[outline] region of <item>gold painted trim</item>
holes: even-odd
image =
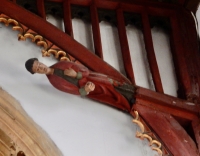
[[[132,121],[132,122],[137,124],[140,128],[141,131],[139,132],[140,131],[136,131],[136,137],[137,137],[143,140],[143,139],[147,139],[149,142],[149,146],[151,146],[152,150],[153,150],[157,151],[160,156],[163,156],[162,148],[162,144],[158,141],[153,139],[150,135],[147,134],[150,133],[145,131],[145,127],[143,123],[140,121],[139,114],[137,111],[134,111],[135,115],[135,117]]]
[[[13,30],[21,32],[18,35],[18,40],[20,41],[24,41],[28,38],[30,38],[32,42],[34,42],[39,46],[43,47],[42,51],[41,49],[42,55],[44,57],[50,57],[52,55],[57,59],[71,61],[71,60],[68,54],[64,51],[60,49],[55,45],[53,44],[49,41],[40,35],[37,34],[33,31],[27,28],[23,25],[15,20],[8,17],[2,14],[0,16],[0,22],[4,23],[6,26],[13,25]],[[54,47],[56,48],[51,48]]]

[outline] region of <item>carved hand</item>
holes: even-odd
[[[88,81],[85,86],[85,91],[88,93],[94,90],[95,88],[95,84],[91,82]]]
[[[77,76],[77,72],[71,68],[66,69],[64,71],[64,75],[65,75],[75,78]]]

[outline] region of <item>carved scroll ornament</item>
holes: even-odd
[[[145,127],[144,125],[139,118],[139,115],[137,111],[134,111],[135,115],[135,118],[133,119],[133,123],[135,123],[139,126],[141,131],[139,132],[138,130],[136,133],[136,137],[137,137],[143,140],[143,139],[147,139],[149,142],[149,146],[151,146],[152,150],[154,150],[158,152],[159,156],[163,156],[162,148],[162,144],[158,141],[154,139],[153,139],[151,135],[149,135],[149,132],[145,131]]]
[[[51,56],[52,55],[57,59],[70,61],[71,59],[72,61],[72,57],[68,55],[65,51],[62,50],[52,43],[40,35],[37,34],[37,33],[23,25],[15,20],[10,18],[3,14],[1,14],[0,17],[0,22],[4,23],[7,26],[11,25],[14,27],[11,29],[19,31],[18,38],[18,40],[23,41],[24,41],[28,38],[30,38],[32,42],[36,43],[39,46],[43,47],[42,51],[41,49],[42,55],[42,56],[47,57]]]

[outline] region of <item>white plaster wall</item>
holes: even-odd
[[[177,96],[177,88],[178,90],[176,75],[175,77],[174,65],[172,60],[171,49],[170,50],[169,36],[160,28],[156,27],[152,29],[152,36],[154,48],[155,53],[161,79],[162,85],[163,85],[164,93],[167,94],[174,96]],[[153,90],[155,90],[155,88],[150,69],[147,57],[147,54],[143,37],[143,33],[138,29],[134,26],[128,25],[126,28],[129,46],[134,73],[136,84],[136,85]]]
[[[155,27],[151,30],[152,32],[152,36],[155,54],[157,61],[159,71],[163,88],[165,94],[168,94],[173,96],[177,96],[178,85],[177,84],[177,77],[176,79],[174,64],[172,59],[172,55],[170,47],[170,44],[169,35],[167,35],[163,29],[156,27]]]
[[[53,58],[42,58],[40,53],[41,49],[29,40],[27,41],[18,41],[17,36],[18,32],[12,31],[11,27],[7,27],[1,24],[0,27],[0,41],[1,45],[0,60],[0,86],[18,100],[33,120],[43,128],[49,135],[62,152],[64,156],[113,156],[111,155],[120,156],[128,156],[132,155],[143,156],[153,156],[158,154],[150,149],[147,140],[143,141],[135,137],[136,130],[140,129],[132,123],[132,117],[120,111],[94,101],[76,96],[60,92],[51,86],[44,75],[32,75],[26,71],[24,65],[25,61],[31,57],[36,57],[47,65],[50,65],[56,62]]]
[[[121,52],[119,39],[118,32],[117,28],[111,25],[111,24],[104,21],[103,20],[100,24],[101,39],[102,43],[104,60],[124,75],[126,76],[125,70],[124,68],[122,56]]]
[[[136,85],[153,90],[155,90],[153,81],[149,67],[149,65],[145,48],[144,40],[142,31],[131,25],[128,25],[126,28],[127,35],[129,47],[131,58],[134,74]]]

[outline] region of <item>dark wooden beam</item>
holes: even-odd
[[[199,40],[196,27],[196,23],[193,16],[192,15],[189,11],[184,9],[180,9],[180,10],[177,14],[178,25],[180,32],[180,36],[182,41],[181,43],[184,50],[182,53],[183,57],[184,56],[188,74],[190,80],[189,84],[190,86],[190,90],[188,90],[186,95],[188,100],[192,101],[196,103],[200,103],[200,86],[200,66],[199,47]]]
[[[73,4],[83,6],[90,6],[92,2],[92,0],[70,0],[71,4]]]
[[[195,105],[195,104],[169,95],[163,94],[157,92],[151,91],[151,90],[139,87],[137,90],[136,98],[137,100],[136,105],[139,105],[146,106],[156,111],[162,111],[160,112],[170,113],[175,116],[185,119],[191,120],[191,121],[198,118],[199,117],[200,107],[199,105]]]
[[[37,5],[38,15],[44,19],[46,20],[46,16],[45,9],[44,0],[37,0]]]
[[[154,49],[152,38],[151,30],[149,21],[148,14],[144,13],[142,15],[143,31],[145,45],[148,59],[150,68],[152,75],[156,91],[161,93],[165,92],[163,90],[163,88],[160,75],[155,54]]]
[[[196,142],[198,146],[198,150],[200,155],[200,119],[198,119],[193,121],[192,122],[192,126],[196,141]]]
[[[64,16],[64,20],[65,32],[66,33],[72,37],[73,37],[73,31],[72,24],[71,13],[70,0],[64,0],[63,3],[63,11],[64,15],[62,16]]]
[[[187,9],[191,11],[195,14],[196,14],[196,12],[198,9],[200,2],[199,0],[185,0],[185,5],[184,5]]]
[[[96,55],[103,59],[103,56],[102,45],[100,32],[99,21],[98,14],[96,5],[96,1],[94,0],[95,1],[91,4],[90,8],[90,12],[92,25],[93,37],[95,52]]]
[[[118,8],[116,14],[117,12],[117,25],[119,37],[121,48],[121,49],[123,60],[124,65],[127,76],[132,83],[135,84],[135,80],[134,76],[133,69],[132,65],[130,52],[128,42],[126,31],[125,22],[123,14],[123,10],[120,8]]]
[[[170,4],[154,3],[143,2],[141,4],[140,1],[139,1],[132,3],[128,3],[124,1],[120,0],[119,1],[103,0],[99,0],[95,2],[97,3],[96,4],[97,8],[101,8],[113,10],[116,10],[120,4],[122,10],[128,12],[141,13],[144,11],[146,11],[148,14],[164,16],[169,16],[173,10],[175,10],[178,6],[176,5]],[[85,1],[79,0],[70,0],[71,4],[86,6],[90,6],[93,0],[83,0]]]
[[[168,9],[173,8],[177,6],[177,3],[172,4],[174,3],[172,3],[162,2],[158,0],[157,1],[157,2],[154,0],[98,0],[101,2],[108,1],[122,3],[126,3],[130,5],[137,4],[137,5],[150,6],[154,6],[168,8]]]
[[[12,0],[12,2],[16,3],[16,0]]]
[[[101,59],[95,55],[82,45],[76,41],[71,37],[60,30],[54,26],[38,16],[20,7],[13,3],[6,0],[1,0],[0,7],[0,12],[14,19],[23,24],[34,31],[46,38],[51,42],[55,44],[60,48],[68,53],[77,59],[87,67],[94,71],[102,73],[108,75],[112,76],[118,79],[123,80],[128,83],[130,83],[130,82],[126,77],[121,74],[115,69]],[[40,23],[40,26],[38,26],[38,23]],[[33,21],[37,21],[38,22],[33,22]]]
[[[178,0],[179,4],[184,5],[184,3],[188,0]]]
[[[134,107],[139,113],[140,115],[145,121],[149,126],[164,143],[165,145],[170,151],[174,156],[199,156],[196,145],[194,142],[180,124],[169,114],[164,113],[157,111],[156,111],[145,106],[144,106],[139,105]],[[132,115],[134,116],[134,114],[132,111]]]
[[[172,50],[174,61],[175,66],[176,68],[176,72],[178,80],[179,86],[179,90],[183,90],[181,91],[184,92],[186,97],[192,93],[193,91],[189,72],[188,71],[188,67],[186,61],[187,58],[183,55],[185,55],[185,50],[182,37],[186,37],[188,36],[183,36],[180,34],[185,32],[181,32],[179,23],[178,22],[178,17],[175,13],[174,15],[170,17],[172,31],[171,32],[171,42]]]
[[[88,6],[88,7],[95,1],[96,1],[96,6],[97,8],[101,8],[113,10],[116,10],[120,4],[122,10],[128,12],[141,13],[145,12],[144,11],[150,15],[152,15],[167,16],[167,17],[171,15],[173,11],[177,9],[178,5],[170,4],[165,4],[158,2],[153,2],[145,1],[145,3],[140,0],[129,3],[129,2],[122,0],[97,0],[99,1],[94,0],[70,0],[70,3],[76,5],[84,6]],[[58,2],[63,2],[66,0],[47,0],[45,1]]]
[[[65,1],[66,0],[46,0],[44,1],[56,2],[61,3]]]

